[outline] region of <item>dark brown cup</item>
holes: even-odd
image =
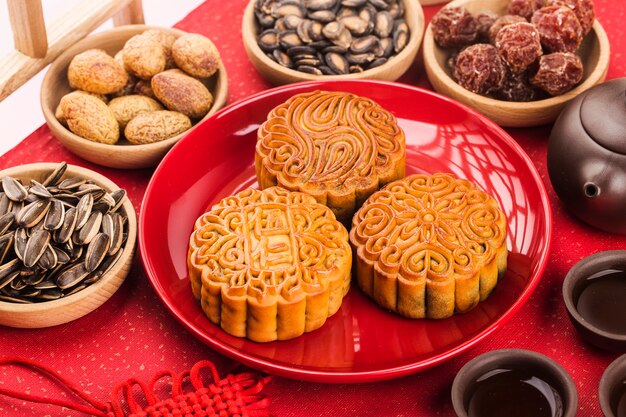
[[[493,370],[500,369],[524,370],[540,378],[551,385],[561,396],[563,403],[563,417],[575,417],[578,409],[578,397],[575,383],[563,367],[553,360],[539,353],[521,349],[503,349],[488,352],[477,357],[465,364],[457,374],[453,382],[451,393],[453,408],[458,417],[468,417],[468,406],[478,378]]]
[[[592,275],[610,269],[622,269],[626,270],[626,250],[614,250],[599,252],[583,259],[573,266],[567,274],[564,280],[562,288],[563,297],[566,308],[571,321],[576,329],[585,341],[595,346],[606,350],[617,351],[626,351],[626,334],[613,333],[599,328],[590,323],[580,314],[576,308],[577,299],[585,285],[585,281]]]
[[[626,355],[623,355],[614,361],[607,367],[600,380],[599,387],[599,402],[604,415],[607,417],[616,417],[617,411],[616,412],[618,398],[616,397],[624,387],[626,380]]]

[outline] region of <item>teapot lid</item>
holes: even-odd
[[[626,78],[620,78],[599,85],[589,90],[583,99],[580,110],[580,116],[582,125],[590,137],[600,145],[614,152],[626,155]]]

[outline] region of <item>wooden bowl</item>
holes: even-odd
[[[113,145],[98,143],[83,138],[73,133],[56,119],[55,110],[62,96],[72,91],[67,79],[67,69],[70,62],[75,55],[86,50],[94,48],[103,49],[112,56],[122,48],[128,39],[149,29],[157,29],[164,30],[178,37],[186,33],[178,29],[141,25],[127,25],[90,36],[76,43],[57,58],[51,65],[42,82],[40,99],[43,113],[48,126],[61,143],[72,152],[88,161],[101,165],[116,168],[131,169],[155,166],[175,143],[192,129],[165,140],[150,144],[134,145],[123,139]],[[212,107],[202,120],[209,117],[226,104],[228,92],[227,74],[224,66],[221,63],[217,74],[210,78],[208,87],[214,98]]]
[[[124,197],[123,209],[128,218],[127,227],[127,239],[124,245],[121,257],[106,274],[93,284],[71,295],[54,300],[31,304],[22,304],[0,301],[0,325],[22,328],[39,328],[52,326],[68,322],[81,317],[94,310],[111,297],[124,281],[131,267],[136,245],[137,231],[136,213],[128,197]],[[10,168],[0,171],[0,178],[7,175],[23,180],[26,185],[31,178],[41,182],[53,170],[57,167],[58,163],[34,163]],[[119,189],[117,185],[102,175],[82,167],[68,165],[67,169],[62,178],[78,176],[91,180],[109,192]]]
[[[298,82],[334,79],[370,79],[394,81],[404,74],[413,62],[419,49],[423,35],[425,23],[423,11],[419,2],[412,0],[403,0],[405,5],[405,19],[410,31],[410,38],[408,43],[402,51],[388,60],[385,64],[359,73],[340,75],[318,75],[310,74],[283,67],[268,57],[259,47],[256,40],[258,28],[254,14],[254,6],[255,0],[251,0],[245,10],[242,22],[242,34],[245,50],[250,60],[260,74],[273,85],[279,85]]]
[[[562,95],[532,102],[511,102],[493,99],[471,92],[460,86],[452,77],[447,65],[447,61],[453,50],[441,48],[435,43],[430,25],[426,30],[423,46],[424,63],[427,75],[435,90],[472,107],[502,126],[511,127],[520,127],[535,126],[553,122],[559,114],[565,104],[584,91],[604,80],[607,73],[610,54],[610,48],[608,38],[600,23],[596,20],[590,32],[585,38],[578,51],[584,66],[583,78],[580,84],[570,91]],[[482,11],[490,11],[500,15],[506,14],[506,9],[511,0],[456,0],[449,3],[446,7],[465,6],[473,15]]]

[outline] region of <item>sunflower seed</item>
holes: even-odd
[[[52,186],[56,186],[58,182],[65,172],[67,167],[67,163],[61,162],[46,178],[42,183],[43,186],[48,187]]]
[[[89,273],[86,268],[82,262],[70,266],[61,271],[56,277],[56,282],[57,286],[61,289],[66,289],[72,287],[82,281]]]
[[[57,253],[49,243],[48,243],[47,247],[38,262],[38,266],[44,270],[51,270],[57,265],[58,261]]]
[[[54,235],[54,241],[58,243],[65,243],[69,241],[75,229],[77,218],[77,212],[76,208],[72,207],[65,212],[64,221],[61,227],[55,230]]]
[[[117,263],[119,259],[120,259],[123,252],[120,250],[121,251],[117,251],[114,255],[108,257],[103,261],[98,269],[99,270],[101,270],[103,274],[107,274]]]
[[[58,185],[59,190],[69,191],[73,190],[78,189],[79,186],[86,183],[87,181],[86,179],[79,177],[72,177],[62,181]]]
[[[56,283],[50,279],[45,279],[39,283],[34,286],[36,288],[42,290],[52,289],[56,289],[57,287]]]
[[[93,272],[100,264],[107,254],[109,249],[111,240],[109,236],[105,233],[98,233],[92,240],[89,244],[85,257],[85,264],[86,268],[89,272]]]
[[[20,292],[28,286],[21,278],[16,278],[11,281],[9,285],[9,288],[14,291]]]
[[[24,265],[29,268],[34,266],[43,254],[50,240],[50,233],[46,230],[38,230],[30,236],[27,242],[24,254]]]
[[[28,241],[28,235],[26,229],[20,228],[15,230],[14,235],[14,251],[16,255],[19,260],[23,261],[26,248],[26,245]]]
[[[5,214],[9,212],[12,212],[12,209],[13,203],[4,192],[0,192],[0,214]]]
[[[45,186],[34,180],[30,180],[30,186],[28,190],[29,194],[30,192],[32,194],[27,197],[31,197],[32,195],[44,198],[48,198],[52,197],[52,195]]]
[[[75,229],[78,230],[82,228],[85,224],[90,216],[93,205],[94,200],[92,194],[87,194],[82,196],[76,207],[76,220]]]
[[[99,232],[102,220],[102,213],[98,212],[93,212],[80,230],[74,232],[75,235],[78,234],[75,243],[82,245],[91,243],[90,242]]]
[[[40,294],[36,297],[40,300],[47,301],[55,300],[60,298],[63,297],[63,293],[60,289],[56,288],[56,284],[53,283],[54,287],[49,289],[41,290]]]
[[[32,272],[28,275],[21,275],[21,272],[20,272],[22,283],[28,286],[34,286],[40,283],[44,280],[46,271],[40,268],[34,268],[29,272]]]
[[[15,216],[11,211],[0,216],[0,235],[4,235],[7,231],[13,224],[15,219]]]
[[[0,295],[0,301],[22,304],[32,304],[33,302],[29,300],[23,299],[18,296],[14,296]]]
[[[7,255],[10,251],[12,249],[13,245],[14,234],[9,232],[5,234],[0,237],[0,263],[4,262],[5,259]]]
[[[84,278],[82,283],[81,284],[71,288],[68,290],[63,292],[64,296],[69,296],[76,293],[81,291],[88,286],[84,283]]]
[[[40,222],[45,216],[49,209],[51,205],[51,201],[47,200],[37,200],[23,207],[17,214],[15,218],[16,223],[21,226],[26,228],[30,228],[34,226]]]
[[[108,255],[110,256],[114,255],[119,251],[122,246],[124,241],[123,230],[123,218],[118,213],[114,213],[111,217],[112,221],[112,234],[109,236],[111,240],[110,246],[108,251]]]
[[[0,288],[3,288],[10,283],[19,276],[19,270],[16,270],[17,266],[11,266],[12,269],[4,270],[0,271]]]
[[[52,231],[59,229],[63,225],[65,217],[65,207],[61,202],[57,200],[53,200],[49,209],[47,213],[43,224],[45,229]]]
[[[56,253],[57,259],[57,263],[60,264],[65,264],[69,262],[70,261],[70,257],[64,250],[54,246],[53,248]]]
[[[97,185],[92,183],[87,183],[80,185],[73,195],[80,197],[88,193],[92,194],[95,201],[101,198],[105,193],[103,189]]]
[[[4,192],[10,200],[15,201],[23,201],[29,195],[26,189],[20,182],[14,178],[10,176],[4,176],[2,179],[2,186]]]

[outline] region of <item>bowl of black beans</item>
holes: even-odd
[[[407,71],[413,62],[421,44],[425,24],[423,12],[420,3],[414,0],[251,0],[244,13],[242,28],[243,43],[253,65],[266,80],[275,85],[332,78],[347,79],[372,79],[394,81]]]

